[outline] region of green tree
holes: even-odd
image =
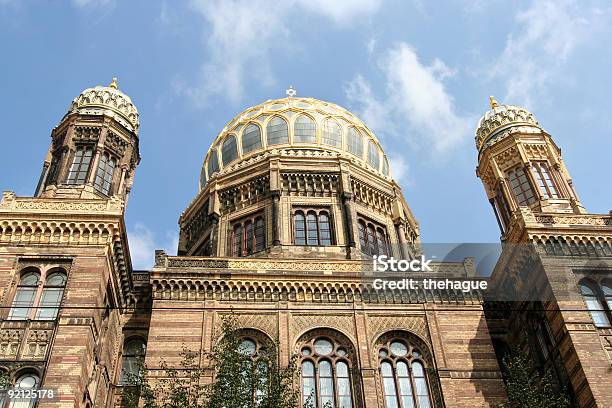
[[[552,384],[552,377],[548,371],[544,375],[540,375],[538,371],[533,368],[527,355],[520,351],[513,351],[505,356],[503,360],[503,367],[508,401],[500,406],[504,408],[568,408],[572,406],[570,400],[565,392],[556,392]]]
[[[223,318],[221,330],[222,336],[219,342],[205,355],[215,376],[210,384],[204,384],[204,370],[200,368],[199,355],[184,348],[181,353],[182,360],[179,368],[170,368],[163,360],[160,364],[164,379],[160,381],[152,379],[150,373],[144,366],[139,375],[128,376],[124,389],[122,406],[126,408],[136,408],[140,402],[144,408],[271,408],[298,408],[299,394],[295,387],[298,372],[296,356],[292,358],[287,366],[281,366],[278,357],[278,347],[276,343],[271,344],[255,359],[241,350],[242,338],[234,317]]]

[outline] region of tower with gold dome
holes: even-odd
[[[477,175],[481,180],[500,227],[504,250],[490,280],[497,291],[493,292],[487,310],[487,319],[497,352],[501,355],[510,349],[522,349],[539,370],[552,372],[556,387],[568,389],[577,407],[605,407],[612,401],[612,393],[604,378],[610,378],[612,359],[612,216],[608,214],[589,214],[582,204],[561,155],[561,150],[531,112],[519,106],[500,104],[491,96],[491,109],[480,119],[476,132],[476,146],[478,153]]]

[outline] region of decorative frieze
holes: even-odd
[[[339,175],[336,173],[281,173],[282,183],[282,191],[284,195],[312,197],[328,197],[335,196],[339,191]]]

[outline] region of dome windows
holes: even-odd
[[[337,147],[342,147],[342,130],[340,126],[336,121],[331,119],[327,119],[324,123],[322,129],[322,133],[321,142],[324,144]]]
[[[380,153],[375,143],[371,140],[369,140],[368,143],[368,164],[377,170],[380,168]]]
[[[243,154],[245,154],[258,149],[262,148],[261,135],[260,127],[254,124],[250,124],[244,131],[242,137],[242,148]]]
[[[222,148],[222,160],[224,167],[233,161],[238,158],[238,153],[237,148],[236,139],[234,135],[229,135],[223,143]]]
[[[281,144],[288,143],[288,128],[287,123],[282,117],[278,116],[274,116],[270,121],[267,126],[266,132],[267,134],[267,144],[270,145]]]
[[[359,131],[355,127],[350,127],[348,132],[347,141],[347,148],[349,152],[361,158],[363,157],[363,137]]]
[[[215,173],[219,171],[219,165],[217,152],[216,148],[213,148],[209,157],[207,171],[208,169],[208,177],[210,178]]]
[[[316,125],[313,119],[305,115],[301,115],[295,120],[294,131],[294,143],[316,143]]]

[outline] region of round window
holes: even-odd
[[[400,357],[405,356],[408,352],[408,350],[405,344],[398,341],[395,341],[391,343],[390,347],[391,353],[395,355]]]
[[[332,343],[325,339],[317,339],[314,344],[315,350],[318,354],[323,355],[329,355],[333,351],[333,347]]]
[[[239,348],[239,352],[244,355],[250,356],[255,354],[256,350],[256,343],[253,341],[249,339],[244,339],[240,345]]]

